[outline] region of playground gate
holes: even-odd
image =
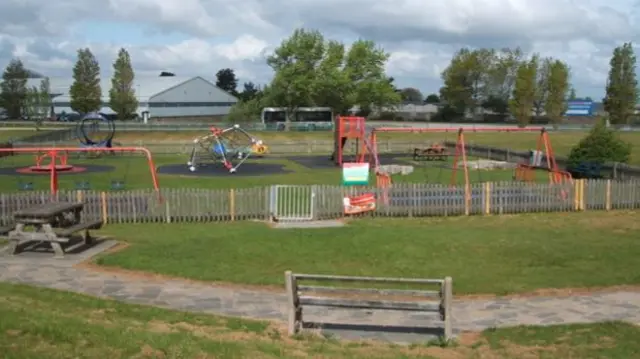
[[[270,202],[271,207],[270,212],[274,220],[283,221],[305,221],[314,219],[314,212],[316,192],[316,186],[276,185],[271,187]]]

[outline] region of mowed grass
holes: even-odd
[[[41,131],[37,131],[34,129],[18,129],[16,130],[12,129],[0,128],[0,143],[11,141],[18,140],[25,137],[34,135],[43,132]]]
[[[159,174],[160,188],[244,188],[280,184],[300,185],[313,184],[338,185],[342,184],[342,174],[340,168],[312,169],[285,158],[268,157],[260,159],[249,160],[246,164],[257,163],[282,164],[289,173],[281,174],[266,174],[258,176],[243,176],[243,172],[247,167],[239,167],[237,174],[231,174],[223,170],[220,163],[209,165],[218,167],[221,173],[216,176],[199,176]],[[112,172],[63,174],[59,175],[59,189],[77,190],[79,182],[89,182],[92,190],[110,190],[112,181],[124,181],[127,189],[139,189],[152,188],[152,181],[149,166],[145,158],[137,155],[125,156],[112,156],[108,155],[92,159],[73,154],[68,161],[75,166],[92,165],[114,166]],[[446,162],[434,161],[406,162],[398,160],[392,163],[414,165],[414,172],[409,175],[398,175],[393,177],[394,183],[424,183],[447,184],[454,183],[460,185],[464,185],[464,172],[458,169],[454,177],[452,169],[452,161]],[[49,190],[49,174],[31,175],[15,174],[14,168],[27,167],[35,164],[34,154],[0,157],[0,169],[11,174],[0,174],[0,192],[14,192],[20,189],[20,183],[33,183],[34,190]],[[485,182],[512,181],[514,173],[514,169],[496,170],[473,170],[469,169],[469,182]],[[164,155],[154,157],[156,167],[178,164],[186,169],[187,156]],[[538,182],[547,181],[547,175],[542,171],[536,174]],[[375,177],[371,175],[370,184],[375,186]],[[208,168],[202,168],[201,173],[206,172]]]
[[[284,271],[345,275],[441,278],[452,275],[456,294],[503,294],[528,292],[543,288],[599,287],[640,283],[640,267],[636,266],[640,253],[640,212],[588,212],[582,213],[544,214],[510,216],[359,220],[341,228],[301,229],[269,229],[265,224],[248,222],[200,224],[109,225],[105,231],[116,239],[131,244],[127,249],[96,259],[100,265],[150,272],[199,280],[281,286]]]
[[[432,343],[426,343],[402,346],[370,342],[340,342],[335,339],[312,335],[302,335],[289,339],[277,324],[265,322],[187,313],[94,298],[77,294],[0,282],[0,351],[5,359],[50,359],[107,358],[112,359],[145,358],[196,358],[200,359],[281,358],[342,358],[346,359],[391,358],[520,358],[525,357],[564,358],[633,358],[640,352],[640,328],[619,322],[597,324],[542,327],[521,327],[492,330],[476,334],[464,334],[457,345],[441,348]]]
[[[502,132],[474,133],[468,130],[465,134],[465,140],[467,144],[477,144],[517,150],[529,150],[537,148],[539,133],[535,132],[526,133],[518,132]],[[206,131],[172,132],[143,132],[118,132],[115,140],[126,144],[152,142],[185,142],[206,134]],[[333,133],[328,131],[306,132],[250,132],[253,136],[261,139],[267,143],[272,142],[292,142],[333,141]],[[456,132],[449,133],[378,133],[378,141],[382,143],[389,142],[409,142],[416,145],[447,141],[456,141]],[[571,149],[589,132],[583,131],[549,132],[552,147],[557,156],[567,156]],[[633,145],[631,163],[640,165],[640,132],[618,132],[619,137]]]

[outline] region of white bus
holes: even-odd
[[[327,107],[301,107],[296,109],[291,119],[291,129],[320,130],[329,130],[333,128],[333,112],[331,108]],[[261,116],[261,120],[267,129],[271,129],[284,130],[287,118],[287,109],[281,107],[273,108],[269,107],[262,110]]]

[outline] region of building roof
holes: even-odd
[[[144,102],[153,96],[182,84],[194,78],[185,76],[169,76],[165,77],[153,76],[146,76],[144,77],[136,77],[134,81],[134,88],[139,101]],[[54,102],[70,102],[69,90],[73,82],[73,78],[67,77],[49,77],[50,82],[51,94],[55,96]],[[111,88],[111,77],[102,77],[100,84],[102,92],[102,98],[104,102],[109,102],[109,91]],[[43,79],[29,79],[27,84],[29,87],[34,86],[38,87]],[[205,78],[202,78],[215,85],[215,81],[211,81]]]

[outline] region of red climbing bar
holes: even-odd
[[[420,133],[433,132],[437,133],[442,132],[457,132],[461,131],[468,132],[536,132],[545,131],[545,127],[529,127],[525,128],[513,127],[471,127],[467,128],[455,127],[444,127],[422,128],[411,128],[389,127],[381,127],[372,129],[373,132],[385,132],[408,133]]]

